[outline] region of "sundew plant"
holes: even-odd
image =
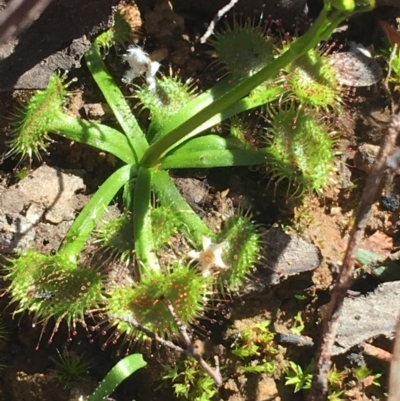
[[[123,335],[128,342],[148,338],[150,332],[164,339],[180,337],[182,326],[189,327],[203,315],[210,301],[226,293],[236,293],[251,275],[261,253],[261,230],[249,213],[238,213],[226,219],[219,232],[213,232],[181,196],[168,173],[169,169],[207,168],[258,165],[278,180],[288,180],[300,194],[307,191],[322,192],[329,183],[333,169],[332,132],[329,122],[322,114],[337,113],[341,107],[341,89],[335,78],[334,69],[315,48],[329,37],[338,24],[352,14],[373,9],[374,1],[325,0],[321,14],[306,33],[276,53],[277,44],[261,28],[250,25],[230,28],[214,36],[213,45],[226,74],[224,79],[206,92],[198,94],[174,77],[156,77],[158,66],[147,60],[145,54],[131,50],[125,57],[131,68],[125,79],[128,83],[137,75],[144,75],[147,82],[144,87],[136,87],[135,95],[151,115],[149,126],[142,128],[100,55],[102,46],[110,46],[111,33],[99,36],[85,56],[88,68],[114,115],[119,128],[96,123],[68,114],[64,108],[68,92],[60,75],[54,75],[46,89],[33,95],[14,121],[10,155],[39,156],[50,141],[49,132],[112,154],[119,160],[119,167],[99,188],[74,221],[58,251],[52,256],[31,249],[20,254],[6,268],[7,291],[16,305],[16,312],[30,311],[35,322],[45,325],[52,319],[56,320],[55,333],[61,321],[66,321],[73,335],[77,322],[85,326],[85,317],[90,315],[99,321],[98,329],[105,332],[110,329],[106,342],[115,342]],[[266,119],[269,125],[263,145],[258,147],[247,141],[235,119],[229,134],[222,136],[211,133],[211,128],[223,121],[268,103],[272,105]],[[99,225],[108,206],[119,192],[122,200],[121,216]],[[107,263],[99,264],[85,255],[89,246],[110,255]],[[260,46],[264,48],[225,50],[235,42]],[[239,57],[243,52],[245,59],[229,60],[233,53]],[[249,42],[252,35],[258,39]],[[163,257],[167,249],[169,258]]]

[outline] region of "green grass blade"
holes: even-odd
[[[103,380],[96,389],[93,394],[89,397],[87,401],[104,401],[116,388],[120,383],[130,376],[137,370],[142,368],[147,365],[143,358],[141,354],[134,354],[126,357],[120,361],[111,369]]]

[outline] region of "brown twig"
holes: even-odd
[[[3,43],[8,40],[11,36],[16,35],[31,24],[31,23],[37,19],[52,0],[13,0],[7,7],[5,10],[0,13],[0,43]]]
[[[400,382],[399,378],[400,370],[400,316],[397,321],[396,330],[396,335],[394,344],[393,355],[390,369],[389,384],[389,392],[388,401],[398,401],[400,398]]]
[[[222,377],[219,368],[219,362],[217,356],[214,357],[216,364],[215,370],[214,368],[213,370],[195,349],[193,345],[187,332],[186,326],[182,324],[175,312],[172,304],[169,300],[165,300],[165,303],[175,322],[185,343],[186,347],[185,353],[191,356],[196,359],[202,368],[211,376],[218,387],[223,386]]]
[[[231,0],[227,5],[220,9],[214,18],[210,23],[205,33],[200,39],[200,43],[204,44],[207,40],[213,33],[217,22],[231,9],[235,6],[234,5],[240,0]]]
[[[323,324],[320,348],[317,356],[312,386],[310,396],[310,401],[321,401],[326,400],[328,389],[328,375],[331,365],[332,348],[334,344],[340,312],[343,301],[351,282],[357,250],[362,239],[372,206],[375,201],[377,190],[385,172],[388,168],[387,162],[389,158],[393,153],[396,145],[396,140],[400,132],[400,114],[393,114],[388,129],[387,134],[384,136],[380,150],[368,176],[364,191],[362,195],[360,206],[355,223],[351,231],[348,245],[340,273],[336,279],[335,285],[333,290],[326,317]]]
[[[392,359],[392,354],[389,352],[381,348],[375,346],[364,342],[360,344],[363,353],[367,355],[375,358],[385,362],[390,362]]]

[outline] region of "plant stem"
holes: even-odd
[[[278,99],[284,91],[284,87],[279,85],[264,90],[254,95],[252,94],[234,103],[221,112],[217,114],[195,129],[182,140],[175,145],[178,145],[199,133],[203,132],[229,118],[244,112],[266,104]],[[195,109],[198,112],[211,103],[217,98],[228,91],[232,86],[228,79],[223,81],[212,89],[202,94],[197,98],[192,101],[197,103],[192,105],[189,113],[185,110],[179,112],[170,119],[165,124],[154,136],[152,143],[154,143],[158,140],[177,127],[181,121],[196,114],[192,114]],[[149,131],[153,128],[150,126]],[[175,124],[176,121],[180,122]]]
[[[132,212],[134,221],[134,232],[136,257],[144,271],[148,270],[159,271],[160,267],[156,256],[154,252],[154,244],[151,217],[151,187],[153,171],[149,169],[141,167],[138,172],[133,198],[133,208]]]

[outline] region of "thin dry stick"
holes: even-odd
[[[364,354],[375,358],[385,362],[390,362],[392,359],[392,354],[389,352],[381,348],[375,346],[364,342],[360,344],[362,350]]]
[[[220,9],[214,18],[210,23],[205,33],[200,39],[200,43],[204,44],[207,40],[213,33],[216,25],[219,20],[230,10],[231,10],[238,1],[239,0],[231,0],[227,5]]]
[[[16,35],[31,24],[31,23],[37,19],[52,0],[13,0],[7,7],[7,8],[0,13],[0,43],[3,43],[8,40],[11,36]]]
[[[341,306],[351,283],[356,255],[357,250],[364,234],[365,229],[370,213],[371,208],[375,200],[377,191],[385,172],[388,168],[388,159],[394,152],[396,144],[396,140],[400,133],[400,113],[393,115],[379,152],[369,174],[361,200],[360,206],[355,223],[351,231],[348,245],[340,273],[337,277],[326,317],[323,323],[321,345],[316,359],[316,363],[310,397],[310,401],[321,401],[326,400],[328,389],[328,375],[331,365],[332,348],[334,344],[337,329]]]
[[[195,350],[193,345],[187,332],[186,326],[182,324],[175,312],[172,304],[169,300],[165,300],[165,303],[169,311],[173,317],[176,324],[185,343],[186,347],[186,353],[196,359],[202,368],[211,376],[218,387],[222,386],[223,383],[221,374],[219,368],[219,362],[217,357],[215,355],[216,368],[212,369],[196,350]]]
[[[396,329],[396,336],[394,344],[393,354],[390,371],[389,384],[389,396],[387,401],[398,401],[400,398],[400,318],[398,318]]]

